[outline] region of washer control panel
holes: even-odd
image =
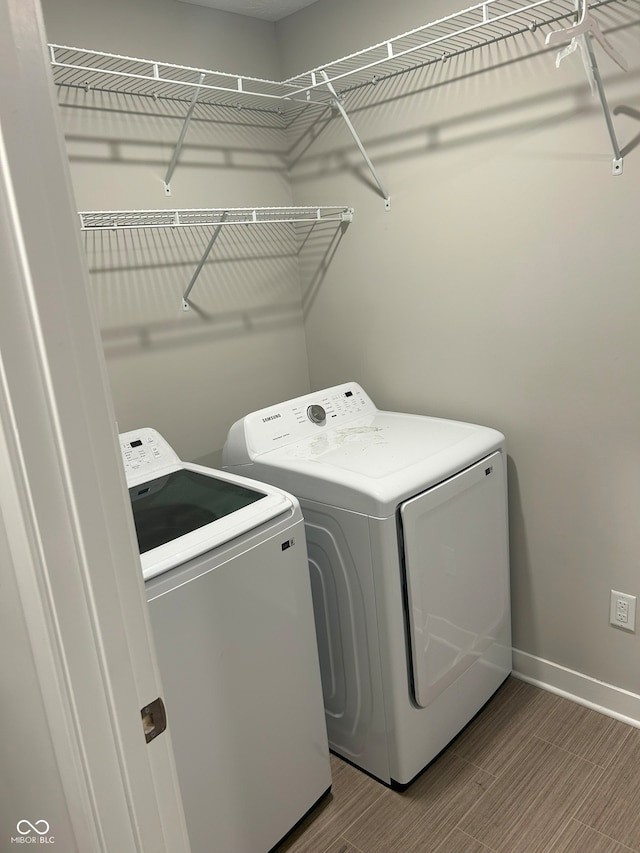
[[[254,455],[319,435],[322,431],[344,427],[356,420],[375,415],[377,408],[358,383],[350,382],[288,401],[250,414],[232,426],[228,436],[223,458],[227,459],[228,464],[233,464],[238,454],[246,456],[247,448]]]
[[[123,463],[127,480],[138,477],[143,474],[152,475],[156,472],[179,462],[178,456],[164,439],[156,430],[149,428],[143,428],[120,434],[119,437]]]

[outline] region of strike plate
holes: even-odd
[[[141,710],[141,715],[146,742],[148,743],[166,730],[166,714],[164,704],[161,698],[159,697]]]

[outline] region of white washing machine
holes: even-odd
[[[119,435],[141,556],[141,563],[163,687],[163,696],[183,800],[192,853],[267,853],[331,787],[331,774],[302,515],[297,500],[276,488],[248,481],[236,475],[182,462],[162,437],[150,428]]]
[[[505,437],[493,429],[454,421],[378,410],[360,386],[351,382],[251,413],[231,427],[223,452],[223,468],[282,487],[299,497],[305,521],[327,725],[331,749],[387,784],[403,788],[451,741],[511,672],[511,649]]]

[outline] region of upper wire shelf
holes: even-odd
[[[78,213],[82,231],[126,229],[171,228],[185,227],[291,223],[350,222],[353,218],[353,208],[341,206],[324,206],[320,207],[273,207],[184,209],[82,211]]]
[[[159,99],[190,100],[197,91],[199,103],[265,109],[280,112],[283,84],[265,79],[236,75],[204,69],[54,44],[48,45],[55,84],[63,86],[132,94]]]
[[[283,84],[289,87],[289,97],[296,97],[331,83],[340,91],[356,88],[376,82],[385,77],[392,76],[458,55],[524,32],[536,32],[539,28],[576,16],[575,0],[534,0],[524,3],[514,0],[487,0],[471,7],[436,20],[370,47],[288,79]],[[590,8],[606,5],[616,0],[591,0]]]
[[[54,44],[49,45],[50,58],[56,85],[112,91],[157,98],[190,99],[196,91],[199,103],[263,109],[280,113],[289,103],[324,103],[334,98],[326,83],[339,84],[339,90],[367,85],[383,77],[400,73],[486,45],[513,35],[569,18],[575,14],[575,0],[536,0],[524,3],[520,0],[488,0],[434,21],[365,49],[279,82],[270,80]],[[592,0],[591,8],[609,4],[616,0]]]

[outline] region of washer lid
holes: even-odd
[[[233,474],[179,461],[177,455],[157,432],[149,428],[122,434],[120,439],[144,579],[149,579],[249,532],[283,513],[293,511],[295,499],[272,487],[256,483]]]
[[[227,472],[218,472],[200,466],[184,464],[169,470],[149,481],[132,486],[129,490],[144,579],[147,580],[246,534],[283,513],[293,511],[293,501],[277,489],[250,481]]]

